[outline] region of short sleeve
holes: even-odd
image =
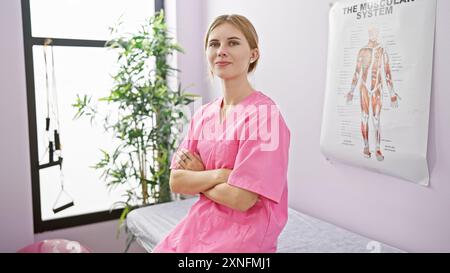
[[[258,124],[257,128],[258,134],[258,138],[249,138],[246,140],[241,140],[233,169],[229,177],[228,184],[256,193],[277,203],[279,203],[284,190],[287,185],[287,174],[290,139],[290,132],[279,112],[278,115],[271,114],[264,122]],[[263,126],[267,127],[267,124],[271,124],[271,130],[266,137],[264,141],[259,137],[264,130]],[[277,124],[271,121],[277,121]]]

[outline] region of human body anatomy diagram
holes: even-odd
[[[383,83],[385,82],[390,94],[391,107],[397,108],[399,96],[394,90],[392,75],[388,54],[383,46],[379,43],[379,29],[373,26],[368,29],[369,39],[368,44],[364,47],[360,49],[357,57],[356,68],[353,77],[350,90],[346,95],[346,99],[348,104],[352,103],[355,89],[360,90],[361,122],[361,132],[364,143],[363,156],[367,158],[371,158],[371,153],[369,145],[369,111],[372,110],[372,119],[376,142],[376,146],[375,155],[378,161],[383,161],[384,157],[380,145],[381,136],[380,127],[380,120],[382,105]]]

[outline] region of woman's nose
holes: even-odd
[[[221,46],[218,51],[218,56],[220,57],[224,57],[228,55],[226,54],[228,54],[223,46]]]

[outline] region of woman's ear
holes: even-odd
[[[251,63],[255,62],[259,57],[259,52],[258,48],[256,48],[252,50],[252,54],[250,60]]]

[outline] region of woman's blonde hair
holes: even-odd
[[[225,23],[228,23],[232,25],[242,32],[248,43],[251,49],[258,48],[258,36],[254,27],[250,21],[245,17],[241,15],[232,14],[230,15],[222,15],[217,17],[211,24],[205,36],[205,52],[208,46],[208,41],[210,34],[216,27]],[[254,71],[257,65],[259,59],[259,55],[258,58],[254,62],[250,63],[247,73]]]

